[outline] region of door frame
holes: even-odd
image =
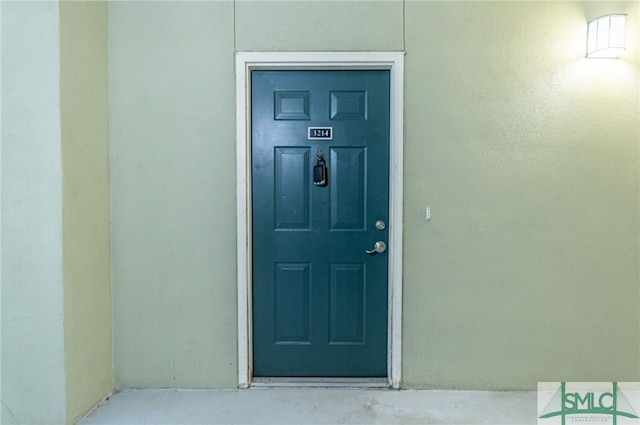
[[[401,381],[402,317],[402,274],[403,174],[403,112],[404,52],[237,52],[236,57],[236,173],[237,203],[237,297],[238,327],[238,388],[249,388],[253,377],[252,340],[252,281],[251,146],[251,70],[390,70],[390,129],[389,234],[388,295],[388,342],[387,355],[389,387],[400,388]]]

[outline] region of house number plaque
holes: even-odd
[[[308,140],[332,140],[333,136],[333,127],[308,127]]]

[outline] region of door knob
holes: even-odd
[[[386,244],[382,241],[379,241],[375,242],[374,247],[372,250],[366,250],[364,251],[368,254],[380,253],[384,253],[385,252],[387,248]]]

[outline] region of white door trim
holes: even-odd
[[[251,294],[252,282],[251,185],[250,76],[253,69],[298,69],[302,70],[321,69],[382,69],[390,71],[390,162],[389,277],[388,379],[390,387],[399,388],[401,383],[402,313],[402,265],[403,169],[403,100],[404,52],[236,52],[236,134],[237,238],[238,354],[238,387],[248,388],[252,380],[252,342]]]

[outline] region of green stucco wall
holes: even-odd
[[[407,4],[406,129],[405,155],[404,384],[411,387],[518,389],[535,389],[535,381],[634,381],[640,378],[638,232],[639,106],[637,46],[638,2],[607,7],[629,14],[629,56],[623,60],[584,59],[585,25],[593,6],[570,2],[510,2],[488,3],[411,2]],[[422,219],[422,206],[432,207],[433,221],[426,225]]]
[[[67,423],[74,423],[113,390],[110,231],[109,150],[108,135],[107,40],[107,3],[102,1],[62,1],[60,5],[60,87],[62,184],[65,358]]]
[[[66,412],[63,304],[61,162],[59,51],[59,12],[57,2],[12,2],[4,1],[0,3],[2,29],[1,106],[1,207],[1,343],[1,424],[64,424]]]
[[[110,261],[108,112],[106,31],[107,11],[105,2],[20,2],[2,2],[2,168],[2,411],[0,423],[7,424],[73,424],[113,390],[112,329]]]
[[[411,388],[534,389],[538,380],[640,380],[639,201],[639,126],[638,2],[432,2],[426,1],[240,2],[114,2],[109,4],[109,69],[115,368],[116,387],[235,387],[237,377],[234,51],[356,50],[369,51],[406,51],[405,94],[403,387]],[[585,60],[586,22],[603,13],[628,13],[627,52],[620,60]],[[424,222],[424,207],[432,208],[432,221]]]
[[[233,7],[232,2],[115,2],[109,4],[109,55],[114,320],[114,354],[116,387],[235,387],[236,381],[235,187]]]

